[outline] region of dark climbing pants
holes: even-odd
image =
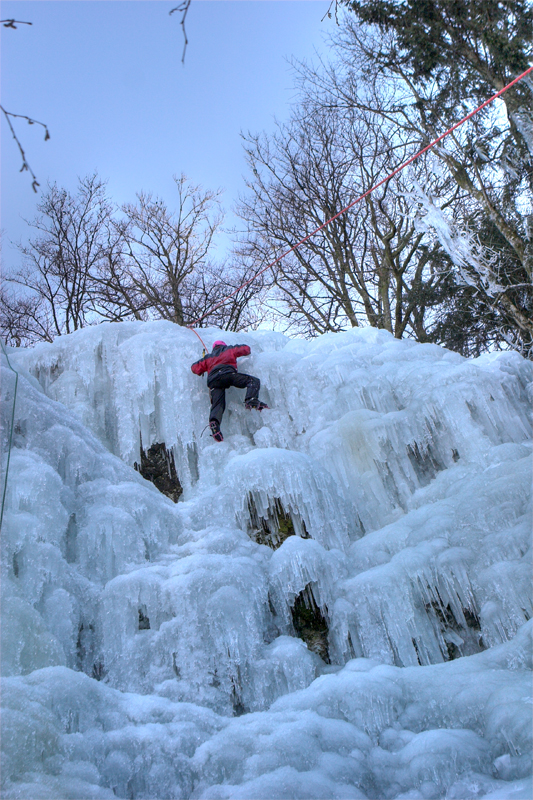
[[[225,407],[225,390],[232,386],[239,388],[246,388],[245,403],[253,402],[257,402],[260,386],[260,380],[256,377],[242,373],[236,372],[230,372],[214,377],[208,381],[211,402],[210,421],[216,420],[220,426]]]

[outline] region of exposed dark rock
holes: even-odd
[[[172,659],[173,671],[175,675],[178,680],[181,678],[181,671],[177,663],[176,656],[176,652],[172,653]]]
[[[415,638],[412,638],[411,640],[417,656],[418,665],[423,666],[423,662],[421,658],[419,649],[418,644]]]
[[[444,466],[433,453],[430,446],[420,451],[419,444],[415,441],[414,443],[407,446],[407,455],[422,486],[429,484],[435,477],[438,472],[445,468]]]
[[[253,497],[250,493],[248,499],[248,508],[250,516],[249,533],[256,542],[270,547],[274,550],[278,549],[288,537],[296,534],[293,514],[285,510],[279,498],[275,498],[266,518],[259,516]],[[310,538],[305,527],[303,520],[298,520],[301,526],[302,538]]]
[[[99,661],[93,664],[92,674],[92,678],[98,681],[102,680],[105,674],[104,667],[103,663]]]
[[[473,611],[469,609],[462,609],[465,620],[468,627],[474,630],[479,631],[481,630],[481,626],[479,618],[477,614]]]
[[[330,664],[328,641],[328,626],[325,618],[313,595],[311,584],[308,584],[296,598],[291,610],[293,623],[296,635],[304,641],[310,650],[320,656],[326,663]]]
[[[248,709],[244,705],[242,701],[242,684],[239,664],[236,665],[237,672],[236,676],[232,676],[230,677],[232,687],[231,696],[231,700],[233,708],[233,716],[240,716],[248,713]]]
[[[241,716],[247,713],[246,707],[243,704],[241,700],[238,696],[233,686],[232,693],[232,702],[234,714],[235,717]]]
[[[81,621],[78,627],[78,635],[76,645],[76,668],[80,671],[86,672],[88,674],[92,674],[94,663],[94,624]]]
[[[146,452],[142,447],[141,443],[140,465],[136,461],[134,467],[145,479],[151,481],[156,487],[156,488],[176,503],[183,492],[183,488],[178,477],[176,470],[174,456],[172,451],[168,451],[164,443],[154,443]]]
[[[150,629],[150,621],[148,615],[147,617],[146,608],[138,608],[138,630],[145,630]]]
[[[73,512],[70,516],[65,537],[65,557],[68,563],[74,563],[77,559],[77,525],[76,514]]]
[[[215,688],[219,688],[221,684],[221,682],[218,676],[218,672],[216,667],[209,673],[212,677],[212,679],[209,684],[209,685]]]
[[[446,653],[442,653],[446,660],[451,660],[485,650],[485,646],[481,636],[481,625],[478,615],[473,609],[463,608],[462,612],[466,625],[457,620],[449,604],[445,605],[441,602],[433,601],[429,604],[425,604],[426,612],[435,619],[446,644]]]

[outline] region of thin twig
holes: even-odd
[[[331,0],[330,4],[326,13],[321,20],[322,23],[327,16],[330,20],[332,16],[331,9],[334,4],[335,9],[334,14],[335,12],[335,20],[337,25],[339,25],[338,16],[338,0]]]
[[[0,24],[4,24],[4,27],[9,28],[16,29],[17,25],[18,24],[22,24],[31,25],[34,23],[30,22],[23,21],[12,19],[7,19],[5,20],[0,20]]]
[[[178,6],[172,9],[169,13],[170,16],[176,11],[181,12],[182,16],[180,24],[182,28],[184,39],[184,44],[182,56],[182,64],[184,64],[185,56],[186,49],[188,44],[188,40],[185,27],[185,19],[191,3],[191,0],[183,0],[183,2]]]
[[[20,172],[27,171],[29,172],[32,178],[32,188],[37,194],[37,188],[40,185],[36,177],[27,160],[25,152],[18,137],[17,136],[10,118],[17,118],[26,119],[30,125],[36,124],[42,126],[45,131],[45,141],[49,140],[50,136],[48,128],[46,124],[24,115],[15,114],[6,110],[1,104],[0,109],[4,115],[14,138],[19,149],[22,160],[22,164]]]

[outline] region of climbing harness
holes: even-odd
[[[251,283],[268,270],[273,267],[285,257],[295,250],[317,233],[369,195],[381,186],[389,181],[418,158],[436,145],[513,86],[533,71],[533,66],[531,66],[454,125],[419,151],[376,184],[360,195],[348,205],[286,251],[258,272],[253,278],[249,279],[201,316],[187,326],[191,330],[201,339],[193,326],[198,323],[221,306],[243,288]]]
[[[3,490],[0,517],[0,531],[2,526],[6,494],[12,444],[13,436],[15,411],[15,407],[17,395],[19,373],[12,367],[6,350],[1,339],[0,343],[9,367],[15,374],[15,383],[12,409],[11,416],[11,423],[9,436],[9,440]]]

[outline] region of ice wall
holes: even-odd
[[[470,361],[440,347],[396,340],[384,330],[366,329],[327,335],[312,341],[290,340],[277,333],[252,333],[224,336],[251,346],[253,356],[240,360],[240,369],[258,375],[263,383],[263,396],[273,409],[261,419],[243,409],[240,390],[229,389],[224,431],[232,453],[247,452],[251,446],[297,450],[310,456],[336,479],[368,530],[375,529],[404,511],[413,492],[459,460],[483,463],[490,447],[498,443],[523,441],[531,436],[526,391],[531,381],[530,366],[515,353],[489,355]],[[31,371],[49,396],[67,405],[109,450],[130,465],[139,458],[140,435],[145,447],[158,440],[173,448],[181,481],[190,489],[199,478],[200,463],[206,477],[212,480],[223,470],[229,455],[227,444],[219,455],[211,454],[209,434],[200,435],[207,422],[208,400],[205,382],[190,372],[190,364],[202,356],[196,335],[169,322],[102,324],[70,337],[61,337],[52,345],[42,344],[19,355],[20,363]],[[202,335],[208,345],[222,332],[206,328]]]
[[[505,790],[528,798],[530,705],[525,656],[531,612],[531,365],[512,352],[468,360],[438,347],[397,340],[382,330],[356,330],[307,342],[265,332],[234,335],[212,329],[200,332],[208,345],[218,338],[251,345],[252,357],[240,360],[240,369],[262,378],[261,396],[272,408],[262,413],[245,411],[239,390],[228,390],[223,444],[214,443],[207,433],[208,395],[205,383],[189,370],[202,353],[194,334],[167,322],[100,325],[9,356],[20,373],[2,537],[2,657],[8,713],[4,719],[4,796],[177,798],[482,797]],[[131,468],[142,447],[161,441],[172,449],[184,493],[176,505]],[[10,432],[14,373],[2,369],[4,455]]]

